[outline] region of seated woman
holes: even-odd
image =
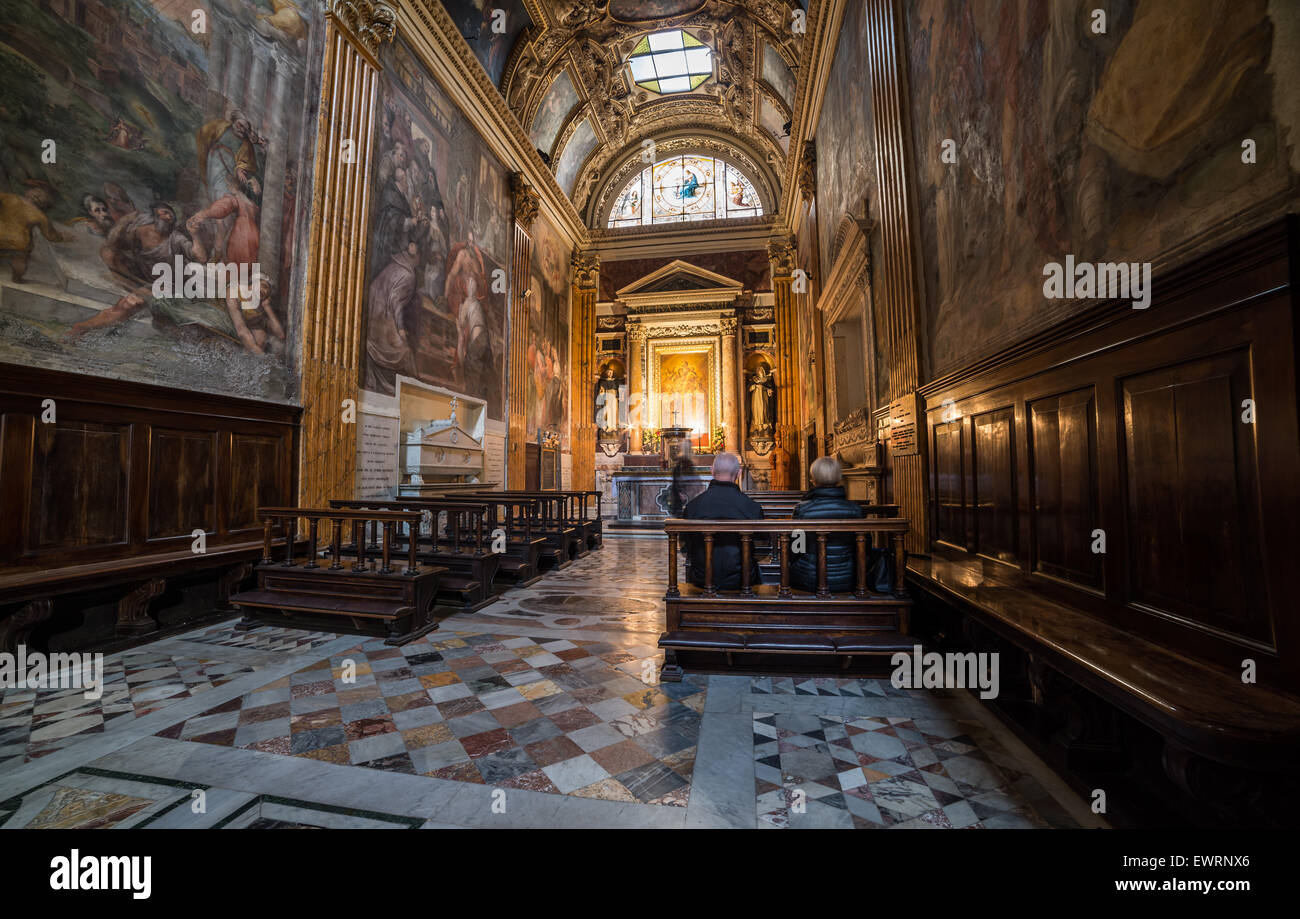
[[[794,508],[794,518],[823,519],[845,519],[862,518],[865,512],[857,503],[847,500],[841,483],[841,466],[832,457],[823,457],[814,461],[809,469],[813,487],[807,492],[803,501]],[[826,550],[826,561],[828,589],[833,592],[845,592],[853,589],[855,578],[855,539],[852,534],[828,536]],[[817,590],[817,553],[815,536],[809,533],[806,551],[795,556],[791,569],[791,581],[795,588],[808,591]]]

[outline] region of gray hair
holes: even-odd
[[[813,485],[817,487],[824,487],[838,485],[842,479],[841,467],[838,461],[831,457],[822,457],[811,463],[810,474]]]
[[[725,482],[733,482],[737,480],[741,465],[740,459],[734,453],[722,452],[715,456],[712,466],[712,475],[714,479]]]

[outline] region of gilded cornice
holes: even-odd
[[[802,48],[795,102],[790,135],[790,150],[801,150],[804,142],[814,138],[844,15],[848,0],[810,0],[807,20],[808,34]],[[803,193],[795,179],[801,165],[799,156],[789,156],[787,160],[782,186],[784,195],[781,211],[788,232],[794,233],[799,198]]]

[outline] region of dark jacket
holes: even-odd
[[[687,519],[762,519],[763,509],[735,484],[712,480],[705,491],[693,498],[686,506],[683,516]],[[719,589],[738,589],[741,585],[741,552],[739,534],[717,534],[714,539],[713,552],[713,568],[714,586]],[[703,588],[705,552],[703,534],[688,534],[685,545],[688,560],[687,579],[692,583]],[[751,584],[756,586],[761,582],[756,556],[751,552]]]
[[[827,486],[810,489],[802,502],[795,507],[792,515],[796,518],[821,519],[863,518],[864,512],[860,505],[846,499],[843,486]],[[851,535],[827,537],[826,559],[828,587],[831,592],[842,592],[852,590],[856,579],[855,540]],[[794,556],[791,571],[792,585],[798,589],[812,591],[817,590],[817,541],[814,534],[809,533],[805,542],[806,552]]]

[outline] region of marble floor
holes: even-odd
[[[106,657],[104,696],[88,701],[78,691],[6,691],[0,699],[0,827],[304,828],[419,827],[1051,828],[1102,825],[1082,801],[966,693],[894,689],[887,680],[700,675],[672,685],[658,683],[666,543],[660,539],[609,538],[602,549],[474,613],[452,615],[429,635],[398,649],[355,636],[267,628],[235,633],[232,619]]]

